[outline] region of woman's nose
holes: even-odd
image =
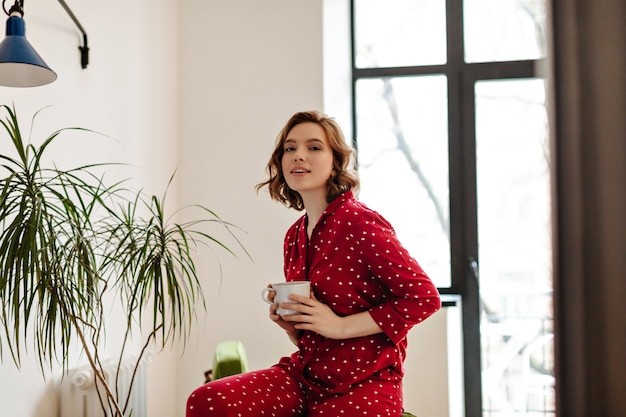
[[[297,152],[294,156],[294,161],[302,161],[304,160],[302,156],[298,153]]]

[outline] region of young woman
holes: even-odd
[[[187,401],[187,417],[215,416],[334,417],[342,416],[397,417],[403,413],[402,380],[408,330],[440,309],[440,298],[435,286],[398,240],[392,226],[377,213],[355,199],[353,193],[360,183],[351,166],[353,152],[335,121],[318,112],[312,111],[294,114],[279,134],[276,146],[267,167],[270,179],[258,185],[259,189],[268,185],[271,198],[306,213],[288,229],[284,243],[284,273],[287,281],[307,280],[311,282],[311,297],[291,296],[292,301],[281,306],[298,313],[282,316],[276,314],[277,304],[270,306],[269,317],[279,325],[298,348],[291,356],[282,358],[273,367],[213,381],[194,391]]]

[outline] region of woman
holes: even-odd
[[[270,318],[279,325],[298,348],[291,356],[282,358],[271,368],[216,380],[194,391],[187,402],[187,417],[214,416],[334,417],[341,416],[401,416],[403,409],[402,381],[408,330],[440,309],[440,298],[435,286],[398,240],[392,227],[385,219],[355,199],[353,193],[359,183],[356,173],[350,169],[353,152],[335,121],[318,112],[312,111],[294,114],[279,134],[276,147],[268,164],[269,179],[258,185],[257,189],[268,186],[271,197],[296,210],[305,210],[305,214],[288,229],[284,243],[284,273],[287,281],[306,280],[311,281],[311,297],[291,296],[291,302],[281,305],[298,313],[282,316],[276,314],[277,304],[270,306]]]

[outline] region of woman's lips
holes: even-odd
[[[290,171],[291,174],[305,174],[310,172],[310,171],[304,168],[297,167],[299,168],[295,168]]]

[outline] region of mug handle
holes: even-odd
[[[262,290],[261,295],[262,300],[269,304],[273,304],[274,303],[267,298],[269,293],[269,292],[274,291],[275,293],[275,290],[274,289],[270,287],[267,287]]]

